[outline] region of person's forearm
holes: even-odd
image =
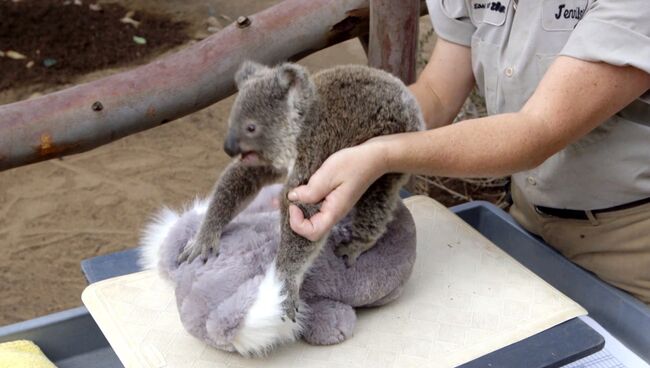
[[[506,175],[535,167],[563,146],[564,142],[542,143],[553,141],[549,134],[540,124],[524,121],[534,118],[521,113],[511,113],[470,120],[428,131],[380,137],[372,142],[384,154],[382,172],[403,172],[417,174],[454,177],[489,177]]]
[[[433,89],[426,83],[421,80],[409,86],[409,89],[416,99],[423,115],[424,122],[427,129],[432,129],[447,125],[453,120],[453,117],[448,117],[445,113],[439,98]]]
[[[569,57],[559,56],[551,66],[533,94],[519,112],[469,120],[429,131],[382,137],[375,141],[380,144],[376,152],[384,156],[385,170],[395,172],[404,172],[455,177],[501,176],[536,167],[552,155],[585,135],[650,88],[650,74],[634,67],[622,67],[601,63],[589,62]],[[447,105],[444,98],[440,96],[443,106]]]
[[[451,123],[461,108],[475,83],[471,63],[471,52],[469,48],[446,41],[442,39],[438,39],[431,58],[415,83],[408,87],[417,100],[423,115],[427,129],[437,128]]]
[[[453,121],[459,112],[462,105],[472,86],[464,88],[453,97],[456,100],[446,104],[442,102],[440,89],[443,85],[437,86],[428,79],[428,76],[422,75],[416,82],[409,86],[409,89],[416,99],[423,115],[426,129],[433,129],[448,125]],[[445,96],[448,98],[451,96]]]

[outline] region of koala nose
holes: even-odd
[[[224,151],[231,157],[233,157],[241,153],[240,146],[239,148],[238,140],[233,136],[229,134],[226,139],[224,145]]]

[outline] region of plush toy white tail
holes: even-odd
[[[297,321],[293,322],[283,317],[283,312],[281,304],[287,296],[282,294],[282,282],[277,278],[274,264],[267,271],[262,282],[259,287],[255,301],[247,313],[241,329],[237,334],[232,343],[236,350],[244,356],[263,356],[275,346],[296,340],[300,336],[303,326],[303,322],[306,317],[306,303],[300,303],[299,307],[300,311],[296,317]]]
[[[182,212],[177,212],[165,207],[157,214],[153,218],[145,227],[139,244],[141,248],[138,264],[144,269],[154,269],[158,267],[160,263],[160,248],[172,228],[180,218],[183,213],[193,211],[202,216],[207,212],[208,204],[208,200],[196,198],[188,207],[184,208]]]
[[[160,256],[160,248],[172,227],[179,219],[180,215],[174,211],[165,207],[159,213],[155,215],[152,221],[146,225],[139,244],[141,248],[138,263],[143,269],[154,269],[158,267]]]

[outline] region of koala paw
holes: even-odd
[[[298,304],[298,300],[288,295],[281,305],[283,315],[281,318],[283,322],[288,319],[295,323],[296,321],[296,316],[299,311]]]
[[[345,258],[344,259],[347,267],[351,267],[355,265],[357,258],[363,253],[364,249],[360,247],[355,243],[351,243],[347,244],[340,244],[334,251],[337,257]]]
[[[183,250],[179,255],[177,259],[178,263],[182,263],[186,261],[189,263],[191,262],[199,256],[200,256],[202,261],[205,263],[211,254],[218,255],[219,245],[218,241],[212,242],[206,242],[198,241],[197,238],[192,238],[186,245]]]

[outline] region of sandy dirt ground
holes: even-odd
[[[199,195],[206,195],[228,160],[221,148],[232,97],[206,109],[160,127],[134,135],[86,153],[40,163],[0,173],[0,326],[81,305],[80,294],[86,284],[80,270],[80,260],[136,246],[143,225],[162,205],[177,207]],[[230,1],[201,0],[149,1],[127,0],[119,2],[128,7],[157,11],[191,23],[190,30],[198,38],[205,37],[205,20],[208,15],[224,15],[231,18],[261,10],[275,2],[246,0]],[[366,63],[365,55],[358,41],[353,40],[312,55],[301,62],[313,71],[343,63]],[[16,91],[0,92],[0,103],[6,103],[38,93],[50,92],[53,88],[41,89],[34,86]],[[88,81],[120,70],[107,70],[80,77],[76,82]]]

